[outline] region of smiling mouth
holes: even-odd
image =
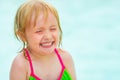
[[[46,42],[40,43],[40,46],[44,48],[49,48],[53,46],[54,42],[55,41],[50,41],[52,42]]]

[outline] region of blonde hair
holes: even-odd
[[[34,26],[35,25],[37,17],[38,17],[40,12],[44,12],[46,17],[47,17],[48,13],[49,10],[54,16],[55,16],[58,23],[59,31],[60,31],[59,42],[58,46],[60,46],[62,41],[62,30],[60,26],[60,23],[58,13],[56,9],[50,4],[46,2],[45,2],[42,0],[30,0],[21,5],[17,11],[15,18],[14,25],[14,32],[17,39],[23,42],[24,45],[23,46],[24,49],[26,45],[25,43],[26,43],[21,37],[23,36],[25,31],[25,27],[30,25],[30,21],[32,17],[33,14],[35,14],[34,22]],[[22,33],[23,35],[18,35]]]

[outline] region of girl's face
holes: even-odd
[[[48,16],[46,18],[45,15],[41,13],[38,17],[36,21],[36,25],[34,26],[27,26],[25,30],[25,38],[27,43],[27,47],[29,48],[32,53],[39,53],[43,55],[44,54],[52,53],[54,50],[54,48],[58,46],[59,40],[59,29],[57,21],[54,15],[50,12],[48,12]],[[30,24],[33,25],[34,25],[33,19]]]

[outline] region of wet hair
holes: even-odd
[[[46,18],[49,13],[49,11],[54,15],[57,21],[60,33],[59,38],[59,42],[58,47],[59,45],[59,48],[62,43],[62,30],[60,26],[60,23],[58,13],[54,6],[53,6],[50,4],[42,0],[28,0],[28,1],[22,4],[18,9],[15,17],[14,26],[14,32],[17,39],[23,42],[24,45],[23,46],[24,49],[26,45],[26,43],[22,38],[24,35],[26,27],[29,27],[30,25],[30,24],[32,17],[33,13],[35,15],[33,24],[35,25],[36,23],[37,18],[41,12],[43,12]]]

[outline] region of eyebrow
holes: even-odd
[[[44,29],[44,27],[40,27],[36,26],[35,29]],[[56,25],[53,25],[49,26],[49,28],[56,27],[58,26]]]
[[[52,25],[49,27],[56,27],[56,25]]]

